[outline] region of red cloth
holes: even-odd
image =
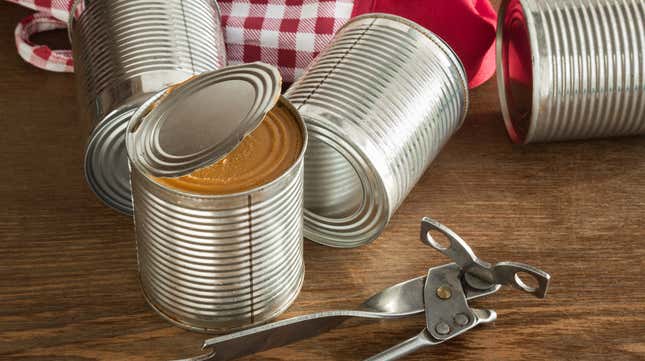
[[[495,43],[497,14],[488,0],[355,0],[352,16],[373,12],[380,12],[398,15],[414,21],[430,30],[442,38],[450,45],[460,58],[466,70],[469,80],[469,86],[473,88],[483,83],[495,73]]]
[[[424,26],[444,39],[455,51],[463,63],[469,78],[470,88],[476,87],[491,77],[495,70],[494,42],[495,38],[496,14],[488,0],[221,0],[223,23],[226,35],[229,62],[234,63],[259,60],[276,65],[283,74],[285,81],[292,81],[301,74],[308,63],[331,39],[332,33],[352,16],[370,12],[381,12],[399,15],[410,19]],[[16,27],[15,38],[20,55],[27,61],[39,67],[55,71],[72,71],[71,53],[67,51],[52,51],[45,46],[33,44],[29,41],[29,36],[36,32],[64,27],[72,0],[8,0],[41,12],[24,20]]]

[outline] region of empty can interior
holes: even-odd
[[[531,125],[533,101],[533,70],[531,44],[527,22],[521,2],[517,0],[510,0],[507,5],[502,7],[500,14],[500,27],[498,45],[501,49],[498,61],[498,75],[499,93],[506,127],[509,135],[514,143],[524,143]]]

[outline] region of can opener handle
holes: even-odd
[[[424,289],[426,327],[417,335],[396,345],[385,351],[366,360],[369,361],[387,361],[399,359],[424,347],[437,345],[464,333],[478,325],[495,321],[497,317],[495,310],[477,309],[469,307],[464,287],[472,287],[476,289],[487,289],[496,285],[508,285],[531,294],[539,298],[545,298],[551,276],[543,271],[525,264],[512,262],[501,262],[494,266],[479,259],[467,243],[451,230],[435,220],[423,218],[420,237],[422,242],[450,257],[455,263],[453,269],[441,269],[433,268],[429,270]],[[523,272],[533,277],[538,284],[534,287],[528,286],[518,275]],[[438,232],[447,238],[448,244],[440,243],[431,233]]]

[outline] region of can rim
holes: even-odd
[[[300,114],[287,98],[280,95],[276,103],[286,106],[289,111],[297,122],[303,137],[303,144],[298,156],[291,166],[284,171],[281,175],[269,182],[241,192],[221,194],[206,194],[186,192],[161,184],[153,180],[148,172],[143,169],[137,168],[145,177],[164,190],[176,195],[197,199],[223,199],[249,195],[262,191],[273,186],[281,181],[290,174],[298,167],[302,164],[308,143],[308,133],[304,122]],[[127,145],[130,137],[126,137],[126,146],[128,154],[128,159],[131,166],[137,166],[132,161],[130,151],[131,147]]]
[[[133,210],[131,200],[128,205],[115,201],[114,197],[107,197],[104,190],[97,185],[96,178],[91,176],[88,165],[93,162],[89,160],[96,150],[98,135],[106,127],[118,120],[120,116],[127,114],[129,119],[133,115],[138,108],[138,104],[131,104],[117,109],[105,116],[94,128],[91,132],[85,147],[83,159],[84,175],[85,180],[89,187],[101,202],[118,212],[127,215],[132,215]],[[122,134],[125,138],[125,133]]]
[[[73,0],[68,13],[67,30],[68,39],[70,43],[71,46],[73,46],[72,36],[75,20],[75,16],[74,16],[81,1],[85,1],[83,0]]]
[[[378,238],[389,222],[391,215],[391,205],[383,179],[376,175],[374,179],[379,190],[379,194],[382,194],[383,206],[381,207],[383,211],[381,217],[376,220],[378,227],[374,228],[373,234],[368,238],[358,241],[345,243],[331,242],[326,240],[330,237],[319,237],[312,238],[311,234],[320,235],[320,232],[312,232],[307,223],[311,223],[306,215],[309,211],[303,204],[303,209],[305,214],[304,221],[304,227],[305,237],[311,241],[330,247],[343,249],[354,248],[369,244]],[[339,137],[334,141],[343,140],[341,144],[337,144],[346,151],[342,153],[335,149],[347,162],[353,169],[359,177],[363,186],[364,182],[360,175],[366,176],[369,175],[362,169],[357,169],[354,163],[356,160],[351,157],[353,161],[349,159],[345,147],[350,148],[360,156],[360,161],[364,162],[368,168],[370,174],[378,174],[376,167],[364,151],[354,142],[345,140],[343,137]],[[342,134],[342,132],[336,128],[334,124],[326,121],[318,115],[307,114],[307,119],[311,119],[318,123],[324,123],[326,130],[331,131],[335,135]]]
[[[526,144],[531,142],[537,126],[536,122],[539,112],[539,101],[538,86],[536,80],[540,80],[540,70],[536,55],[539,54],[538,41],[535,31],[535,20],[533,14],[528,10],[528,6],[525,0],[503,0],[499,11],[496,38],[496,57],[497,87],[499,99],[505,126],[508,135],[511,141],[516,144]],[[525,23],[526,30],[529,37],[531,56],[531,74],[533,81],[531,87],[531,98],[532,102],[531,109],[531,114],[528,120],[529,126],[526,132],[523,136],[518,134],[513,120],[511,116],[508,102],[506,80],[506,73],[504,69],[506,65],[504,59],[504,27],[508,6],[514,2],[518,3],[521,9]]]
[[[457,129],[461,128],[467,116],[470,102],[469,97],[469,93],[468,78],[463,63],[452,47],[439,36],[421,25],[409,19],[393,14],[374,12],[360,15],[351,19],[338,29],[337,34],[346,27],[355,22],[368,19],[374,19],[372,20],[383,19],[393,21],[403,24],[412,28],[428,38],[445,52],[451,55],[447,57],[455,63],[462,81],[464,104],[462,110],[462,116],[457,127]]]

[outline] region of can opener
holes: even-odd
[[[230,360],[313,337],[336,327],[349,318],[384,319],[403,318],[425,313],[426,327],[419,334],[367,359],[371,361],[395,360],[427,346],[437,345],[462,334],[480,324],[496,321],[496,312],[492,310],[471,308],[467,301],[495,293],[504,285],[510,286],[541,298],[546,296],[551,276],[543,271],[525,264],[512,262],[501,262],[493,265],[479,259],[465,241],[449,228],[430,218],[422,218],[420,240],[452,259],[453,263],[430,268],[426,276],[415,278],[385,289],[368,299],[355,310],[341,310],[321,312],[292,318],[209,339],[204,342],[203,348],[209,353],[182,361],[217,361]],[[439,243],[432,235],[434,231],[446,237],[448,244]],[[534,278],[535,284],[531,286],[523,281],[521,276]]]

